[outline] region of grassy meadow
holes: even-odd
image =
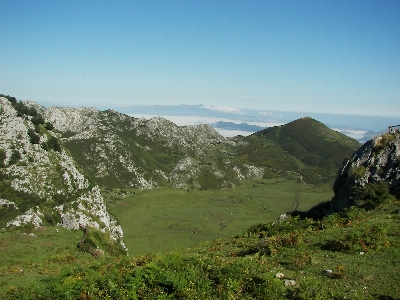
[[[45,227],[31,230],[4,232],[0,233],[0,293],[12,286],[27,285],[31,283],[39,283],[44,279],[59,275],[62,270],[66,265],[75,264],[84,264],[91,260],[91,255],[81,251],[77,251],[77,244],[83,235],[83,231],[68,230],[59,226],[55,227]]]
[[[241,185],[235,188],[219,190],[193,190],[189,191],[176,189],[164,188],[152,190],[105,190],[104,196],[111,211],[118,219],[124,231],[124,239],[130,255],[139,255],[161,251],[174,250],[195,246],[201,243],[220,238],[228,238],[241,233],[248,228],[256,223],[265,222],[273,222],[282,214],[294,209],[297,196],[299,204],[298,209],[304,211],[321,202],[330,200],[333,195],[330,185],[304,185],[300,180],[289,180],[282,178],[247,180]]]

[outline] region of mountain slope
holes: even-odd
[[[168,186],[173,188],[196,189],[216,189],[235,186],[243,179],[273,176],[278,170],[300,172],[307,177],[309,183],[333,180],[337,169],[344,158],[353,152],[358,146],[358,142],[330,129],[321,123],[310,118],[303,118],[284,125],[265,129],[247,137],[224,138],[208,125],[180,126],[160,117],[149,119],[139,119],[111,110],[102,111],[92,108],[63,108],[53,107],[46,109],[33,102],[25,102],[26,106],[40,112],[43,116],[44,120],[54,126],[53,136],[59,137],[64,147],[78,164],[81,172],[88,176],[94,184],[114,188],[130,187],[144,189]]]
[[[1,216],[0,227],[38,227],[59,224],[68,229],[78,229],[82,226],[89,226],[106,234],[116,241],[124,248],[122,229],[108,212],[98,186],[91,184],[87,178],[82,174],[70,155],[61,145],[56,134],[53,130],[53,125],[45,122],[43,118],[34,107],[17,101],[11,97],[0,97],[0,193],[1,203],[0,212]]]
[[[273,168],[299,172],[307,177],[307,182],[315,182],[332,180],[343,158],[347,156],[359,147],[359,143],[355,140],[348,137],[327,127],[323,124],[311,118],[306,117],[301,119],[296,120],[285,125],[273,127],[257,132],[250,136],[242,139],[247,143],[246,147],[242,147],[239,154],[242,161],[248,163],[253,163]]]
[[[100,111],[85,108],[77,109],[52,107],[46,110],[43,116],[54,125],[55,129],[59,132],[64,145],[71,153],[75,159],[95,183],[110,187],[132,187],[144,189],[150,189],[162,186],[169,186],[177,188],[193,188],[200,189],[211,188],[232,187],[239,183],[242,178],[262,178],[263,169],[252,167],[242,164],[226,150],[231,147],[231,142],[225,139],[208,125],[186,126],[178,126],[168,120],[158,117],[149,120],[143,119],[136,119],[112,110]]]

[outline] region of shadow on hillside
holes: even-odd
[[[318,204],[306,211],[294,211],[286,213],[288,214],[294,217],[294,216],[298,216],[301,218],[311,218],[315,220],[320,220],[330,212],[331,205],[331,201],[327,201]]]

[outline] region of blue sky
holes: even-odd
[[[388,116],[399,116],[400,110],[400,1],[233,1],[194,1],[84,1],[39,1],[0,0],[0,93],[11,95],[24,100],[63,105],[71,103],[87,106],[124,104],[135,105],[155,105],[200,104],[211,106],[251,109]]]

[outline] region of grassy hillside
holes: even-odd
[[[330,129],[323,124],[311,118],[306,118],[299,119],[282,126],[273,127],[257,132],[250,136],[242,139],[248,143],[237,152],[242,162],[256,164],[282,170],[294,170],[306,176],[306,181],[311,183],[326,182],[334,180],[338,169],[345,157],[353,153],[359,146],[358,142],[340,133]]]
[[[14,286],[10,287],[2,280],[3,299],[99,299],[107,298],[120,299],[399,299],[400,289],[398,282],[398,267],[400,263],[400,245],[398,241],[400,230],[400,201],[392,201],[369,212],[358,208],[352,208],[340,214],[329,215],[322,222],[309,219],[287,218],[274,225],[269,222],[252,226],[242,234],[226,239],[219,239],[185,250],[121,257],[117,259],[95,259],[89,256],[85,259],[75,256],[68,262],[71,249],[53,245],[53,257],[44,261],[25,252],[26,262],[12,255],[2,255],[3,273]],[[4,244],[11,239],[3,233],[0,242]],[[52,241],[49,237],[42,248],[48,249]],[[18,242],[29,244],[26,239]]]

